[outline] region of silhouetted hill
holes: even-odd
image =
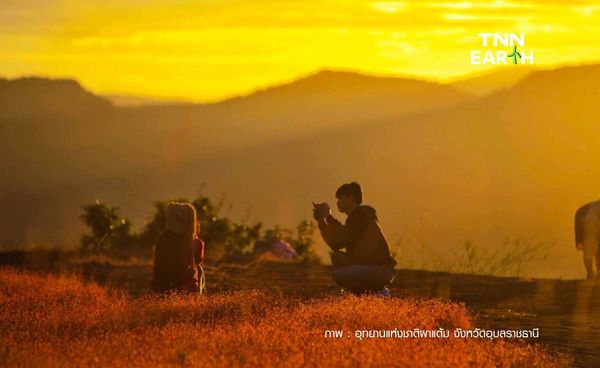
[[[475,99],[467,97],[461,102],[409,112],[391,92],[378,91],[396,106],[381,113],[370,98],[356,97],[372,92],[371,79],[349,73],[336,83],[328,82],[329,73],[320,73],[280,87],[281,95],[267,97],[278,88],[269,89],[241,98],[208,105],[122,109],[106,124],[74,133],[68,144],[30,151],[18,146],[0,147],[12,159],[4,164],[9,175],[4,180],[11,189],[0,197],[0,206],[12,209],[0,217],[1,234],[12,232],[27,240],[51,238],[51,230],[65,230],[54,238],[70,236],[71,242],[77,242],[79,205],[99,198],[119,206],[140,226],[155,199],[195,195],[201,182],[207,183],[205,193],[217,197],[224,193],[235,206],[232,215],[243,215],[249,207],[253,218],[292,226],[297,220],[311,218],[310,201],[333,200],[334,191],[341,183],[356,179],[364,185],[366,202],[376,207],[391,243],[424,244],[427,257],[440,257],[467,238],[487,247],[500,246],[504,237],[524,236],[559,242],[551,255],[554,277],[580,275],[581,263],[572,243],[572,215],[579,204],[599,197],[600,173],[596,167],[600,157],[600,126],[596,122],[600,113],[600,66],[593,65],[534,72],[512,87]],[[50,132],[24,136],[36,146],[48,136],[57,137]],[[395,81],[407,89],[428,84]],[[344,87],[346,76],[360,87]],[[547,263],[540,263],[537,275],[548,269]],[[351,97],[339,98],[334,89]],[[39,205],[40,209],[34,213],[30,209]]]
[[[25,241],[67,239],[72,243],[78,241],[80,228],[77,214],[79,204],[98,198],[120,198],[125,193],[133,191],[121,205],[125,207],[133,203],[146,203],[160,197],[166,188],[162,184],[187,161],[233,154],[248,147],[273,144],[358,124],[367,124],[369,120],[398,117],[421,110],[438,108],[470,99],[469,95],[439,84],[405,79],[372,77],[348,72],[323,71],[289,83],[217,103],[206,104],[113,108],[104,100],[84,91],[75,81],[47,80],[39,78],[5,81],[0,85],[1,105],[6,107],[0,121],[0,158],[0,167],[6,174],[0,182],[0,204],[13,208],[10,215],[0,215],[0,233],[7,235],[1,241]],[[185,178],[181,181],[197,187],[200,183]],[[223,167],[223,175],[230,170]]]
[[[399,117],[411,113],[439,108],[470,100],[471,96],[454,88],[436,83],[409,79],[376,77],[350,72],[322,71],[288,83],[261,90],[251,94],[209,104],[177,106],[158,106],[127,109],[120,115],[122,122],[137,126],[136,130],[145,129],[152,125],[161,130],[181,131],[185,129],[186,134],[180,138],[195,150],[196,154],[227,152],[233,148],[293,138],[334,128],[362,124],[367,121]],[[196,150],[202,148],[202,153]]]
[[[101,96],[110,101],[114,105],[120,107],[133,107],[148,106],[165,105],[188,104],[193,103],[182,99],[171,98],[167,98],[151,97],[130,95],[118,94],[105,94]]]
[[[50,79],[34,77],[13,79],[0,79],[0,119],[37,119],[52,120],[84,118],[91,115],[108,115],[112,109],[111,103],[85,90],[75,80],[61,79]]]
[[[249,104],[281,102],[289,103],[289,99],[300,103],[307,98],[312,105],[334,105],[340,103],[347,104],[346,109],[354,108],[348,103],[373,103],[377,106],[384,106],[389,109],[389,103],[393,102],[397,110],[403,112],[417,111],[433,107],[445,106],[464,101],[470,97],[467,93],[461,92],[451,87],[434,82],[406,78],[373,76],[347,71],[323,70],[285,84],[279,85],[261,90],[246,96],[230,99],[222,103],[230,105],[241,103]]]
[[[509,65],[487,72],[471,76],[463,77],[448,84],[449,85],[465,92],[480,96],[485,95],[500,89],[512,87],[525,77],[540,69],[523,65],[514,66],[512,65]]]
[[[556,243],[555,249],[547,248],[548,259],[534,265],[533,274],[572,277],[581,274],[580,254],[573,249],[572,215],[580,204],[599,197],[600,175],[597,165],[600,159],[600,126],[596,122],[600,114],[600,66],[594,65],[535,72],[512,88],[499,91],[480,99],[444,109],[387,121],[373,122],[285,142],[255,147],[214,158],[188,161],[174,177],[186,174],[191,182],[206,181],[216,192],[223,191],[233,203],[244,208],[251,205],[258,218],[278,223],[310,217],[310,201],[333,200],[333,193],[339,184],[356,179],[364,185],[366,201],[378,209],[386,232],[392,240],[414,245],[413,250],[424,244],[426,257],[436,260],[468,238],[492,250],[502,247],[505,237],[526,237],[532,242],[544,241]],[[172,188],[177,180],[167,180],[162,185]],[[192,185],[184,190],[194,191]]]

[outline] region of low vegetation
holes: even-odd
[[[401,241],[395,244],[394,252],[400,262],[399,268],[411,268],[450,272],[491,276],[501,276],[520,277],[525,275],[525,271],[535,262],[547,262],[551,251],[555,244],[551,242],[537,242],[532,239],[523,238],[505,238],[499,246],[483,246],[468,240],[458,246],[452,248],[445,252],[441,252],[418,238],[416,241]]]
[[[107,290],[94,283],[85,283],[73,277],[26,273],[3,267],[0,271],[0,360],[5,366],[225,366],[278,366],[282,367],[313,366],[436,366],[560,367],[571,363],[536,346],[517,340],[496,340],[451,338],[443,339],[356,338],[352,331],[370,329],[448,329],[473,327],[471,315],[464,305],[444,301],[403,298],[382,299],[375,297],[336,296],[308,299],[275,293],[251,291],[198,296],[179,295],[131,297],[120,292]],[[343,330],[345,335],[340,338],[325,338],[325,330]]]
[[[139,232],[134,232],[130,220],[120,212],[120,208],[98,201],[94,203],[82,206],[83,213],[79,216],[89,229],[88,233],[83,235],[81,241],[81,248],[83,252],[108,254],[116,257],[128,257],[151,254],[152,248],[156,239],[165,228],[165,209],[170,201],[185,202],[192,203],[197,211],[201,231],[200,236],[210,246],[205,256],[210,259],[232,261],[241,261],[246,260],[251,256],[253,243],[259,239],[272,237],[282,239],[290,244],[295,250],[302,261],[309,263],[316,263],[320,261],[314,250],[314,234],[316,227],[312,221],[301,221],[294,230],[277,226],[265,229],[261,222],[249,224],[245,221],[238,222],[222,214],[223,200],[215,204],[207,197],[201,195],[191,201],[183,198],[154,202],[154,212]]]

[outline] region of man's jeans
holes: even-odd
[[[332,276],[335,282],[340,286],[347,289],[352,292],[358,294],[366,292],[372,292],[380,290],[387,285],[391,283],[394,278],[395,274],[393,267],[381,265],[353,265],[346,252],[335,251],[330,254],[334,270]]]

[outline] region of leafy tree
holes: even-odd
[[[305,262],[312,263],[319,263],[320,259],[314,250],[314,245],[315,241],[313,236],[316,229],[314,222],[306,220],[299,223],[296,229],[297,235],[296,239],[291,239],[291,243],[294,248],[298,254]]]
[[[131,224],[128,219],[119,215],[119,207],[111,207],[98,200],[93,204],[82,206],[83,213],[80,217],[90,230],[92,234],[86,234],[82,236],[81,244],[83,250],[90,251],[99,251],[121,249],[125,248],[131,245],[134,239],[131,233]]]
[[[224,201],[215,204],[207,197],[201,195],[191,202],[196,209],[200,226],[200,237],[207,243],[206,258],[211,259],[221,259],[233,261],[243,260],[251,256],[253,244],[260,238],[276,238],[284,240],[291,244],[301,258],[307,262],[320,262],[314,251],[314,243],[313,236],[315,229],[314,223],[307,221],[300,222],[295,231],[277,226],[263,231],[261,221],[254,224],[237,223],[220,213]],[[80,217],[90,229],[92,234],[87,234],[82,237],[82,249],[87,250],[102,250],[106,251],[131,250],[137,246],[146,251],[152,248],[156,240],[165,229],[166,225],[166,209],[169,202],[190,202],[182,198],[168,201],[157,201],[153,203],[154,211],[139,234],[132,235],[130,221],[119,214],[119,208],[108,206],[98,201],[93,204],[81,207],[84,212]]]
[[[147,221],[142,231],[138,236],[139,243],[143,249],[151,249],[159,235],[164,231],[166,222],[166,207],[170,201],[155,201],[153,204],[154,208],[154,212],[151,219]],[[178,202],[188,202],[184,199],[171,200],[173,201]]]
[[[287,241],[290,239],[293,239],[293,234],[292,230],[284,228],[282,228],[278,225],[275,225],[273,228],[265,230],[264,234],[264,238],[274,238],[281,239]]]
[[[255,240],[260,237],[261,224],[258,223],[251,226],[235,223],[228,218],[220,215],[222,203],[215,204],[207,197],[201,195],[190,203],[195,207],[200,225],[200,237],[206,241],[207,247],[206,257],[216,259],[238,259],[243,256],[249,254],[251,246]],[[169,202],[173,201],[178,202],[190,202],[185,199],[177,199],[168,201],[158,201],[154,203],[154,213],[151,218],[146,224],[139,236],[140,242],[144,247],[151,247],[160,234],[165,229],[166,217],[165,212]]]
[[[270,229],[265,230],[264,234],[264,238],[274,238],[281,239],[289,243],[303,261],[307,263],[320,263],[320,259],[314,250],[314,240],[313,236],[316,229],[314,222],[305,220],[299,223],[295,232],[290,229],[282,228],[277,225]]]

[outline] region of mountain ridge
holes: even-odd
[[[243,210],[251,206],[258,219],[267,224],[293,225],[297,220],[310,218],[310,202],[331,199],[334,188],[353,179],[364,185],[366,202],[378,208],[385,231],[393,242],[416,232],[428,243],[438,245],[441,249],[469,238],[478,243],[494,244],[502,237],[537,234],[545,240],[556,240],[561,246],[556,256],[564,259],[563,268],[578,264],[572,251],[571,216],[577,205],[597,196],[600,176],[594,165],[600,158],[600,147],[596,142],[600,128],[595,122],[600,113],[600,64],[535,72],[511,87],[459,103],[389,116],[375,114],[370,103],[364,101],[352,112],[366,109],[366,113],[337,124],[324,124],[330,119],[344,119],[348,101],[339,104],[340,111],[317,110],[313,104],[261,107],[257,116],[248,115],[248,110],[182,107],[175,109],[123,109],[107,122],[60,133],[52,126],[29,131],[19,125],[3,130],[11,140],[0,144],[5,167],[4,187],[12,190],[0,196],[0,205],[19,215],[0,218],[0,233],[16,232],[23,239],[35,240],[38,233],[48,237],[56,229],[69,229],[79,235],[78,206],[98,198],[122,208],[135,224],[142,224],[152,200],[194,196],[201,182],[207,182],[206,194],[217,197],[226,192],[229,201]],[[293,134],[279,135],[265,129],[279,126],[284,132],[314,115],[321,119],[314,130],[293,130]],[[37,148],[33,152],[13,143],[25,140]],[[31,207],[44,207],[43,216],[30,214]],[[203,112],[203,120],[198,120],[197,109]]]

